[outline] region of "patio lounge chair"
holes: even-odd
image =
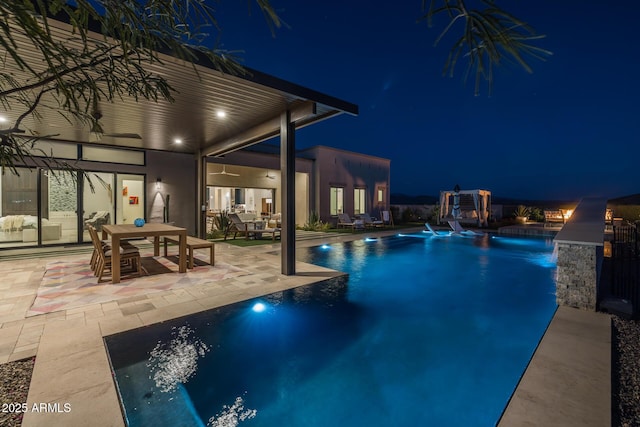
[[[345,227],[351,227],[353,231],[354,229],[355,231],[356,225],[357,225],[355,221],[350,218],[348,214],[344,213],[340,213],[342,214],[338,214],[338,217],[337,228]]]
[[[232,232],[234,233],[233,238],[234,240],[238,234],[244,235],[246,240],[251,236],[255,236],[256,231],[255,222],[243,222],[238,215],[234,213],[230,213],[228,216],[231,222],[228,227],[225,233],[224,240],[226,240],[229,234]]]
[[[387,210],[383,210],[381,213],[382,219],[384,225],[389,225],[393,226],[394,225],[392,216],[391,211]]]
[[[273,240],[281,236],[281,228],[277,227],[268,227],[262,228],[262,222],[246,221],[242,221],[240,217],[236,214],[229,214],[229,219],[232,221],[225,233],[224,241],[232,231],[234,233],[234,240],[238,234],[244,234],[246,239],[253,237],[257,239],[261,238],[263,234],[270,234]]]
[[[483,233],[478,233],[474,231],[464,229],[457,220],[449,220],[448,223],[452,230],[451,234],[453,235],[476,236],[481,236],[485,234]]]
[[[423,230],[423,232],[429,234],[433,237],[442,238],[451,236],[455,234],[457,234],[452,231],[443,231],[439,232],[433,229],[433,228],[429,223],[425,223],[425,230]],[[467,233],[472,233],[474,232],[468,230],[464,230],[464,231],[460,233],[456,233],[459,235],[463,235]]]
[[[84,229],[87,230],[89,226],[93,226],[98,232],[102,231],[102,225],[106,224],[110,224],[110,213],[107,211],[98,211],[92,213],[89,218],[84,221]]]
[[[448,223],[451,228],[452,228],[452,232],[455,234],[459,234],[465,231],[466,231],[460,224],[457,220],[449,220]]]
[[[281,228],[273,227],[266,227],[268,228],[260,229],[256,229],[255,236],[258,239],[262,237],[262,234],[271,234],[272,240],[277,240],[275,239],[281,237]]]
[[[372,218],[368,213],[365,213],[360,215],[360,217],[364,222],[365,227],[383,227],[385,223],[381,220],[377,220],[376,218]]]

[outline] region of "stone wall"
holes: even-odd
[[[598,247],[593,245],[558,243],[557,271],[556,290],[556,297],[558,305],[563,305],[582,309],[595,311],[597,302],[598,264]]]
[[[49,209],[51,212],[60,211],[68,211],[73,212],[77,210],[77,196],[76,181],[70,177],[68,173],[58,172],[59,177],[49,177],[49,187],[48,191]]]

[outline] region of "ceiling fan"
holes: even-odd
[[[226,172],[226,165],[223,165],[223,168],[221,172],[212,172],[208,174],[215,175],[223,175],[234,176],[236,177],[241,175],[234,173]]]

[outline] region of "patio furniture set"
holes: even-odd
[[[157,223],[148,223],[141,226],[130,224],[102,224],[102,240],[98,235],[97,229],[91,225],[87,227],[90,233],[94,248],[90,263],[92,269],[100,282],[107,271],[111,272],[111,282],[115,284],[120,283],[122,271],[131,270],[132,275],[142,276],[141,256],[138,248],[126,239],[153,237],[154,247],[154,256],[160,256],[160,239],[163,238],[164,248],[164,257],[168,252],[168,244],[178,244],[178,272],[185,273],[187,268],[194,268],[194,250],[201,248],[210,248],[210,264],[214,266],[214,243],[209,241],[186,235],[186,228],[178,227],[169,224]]]
[[[369,213],[359,214],[352,218],[347,214],[345,213],[338,214],[337,228],[351,228],[352,230],[370,228],[381,228],[393,224],[391,213],[388,211],[383,211],[383,219],[379,220],[377,218],[371,217]]]
[[[276,238],[281,237],[281,225],[277,218],[270,221],[258,220],[242,220],[238,214],[230,213],[229,218],[231,222],[225,231],[224,239],[225,241],[232,232],[234,240],[237,235],[244,235],[246,240],[252,238],[257,239],[261,239],[263,235],[269,235],[274,242]]]

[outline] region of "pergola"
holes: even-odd
[[[117,103],[98,105],[103,117],[99,120],[105,133],[98,139],[88,129],[70,123],[52,110],[43,109],[40,121],[25,122],[25,126],[42,135],[55,135],[54,140],[185,153],[193,154],[197,159],[197,209],[205,203],[207,157],[223,155],[280,135],[280,144],[282,195],[282,274],[295,274],[295,189],[294,185],[295,167],[295,130],[344,113],[358,115],[358,106],[339,99],[248,68],[244,75],[231,75],[217,71],[204,62],[194,65],[161,53],[162,64],[157,63],[146,66],[149,71],[162,75],[176,90],[173,103],[142,101],[126,98]],[[50,24],[61,39],[69,39],[71,28],[67,23],[50,20]],[[21,54],[25,57],[39,58],[37,51],[25,39]],[[205,218],[202,214],[197,231],[202,235],[205,229]],[[7,111],[8,119],[15,119],[19,111]]]
[[[455,220],[465,223],[473,223],[480,227],[488,226],[488,221],[491,211],[491,192],[487,190],[477,189],[473,190],[445,190],[440,192],[440,209],[438,217],[438,222],[450,220]],[[455,216],[453,207],[455,203],[456,194],[458,198],[459,211]]]

